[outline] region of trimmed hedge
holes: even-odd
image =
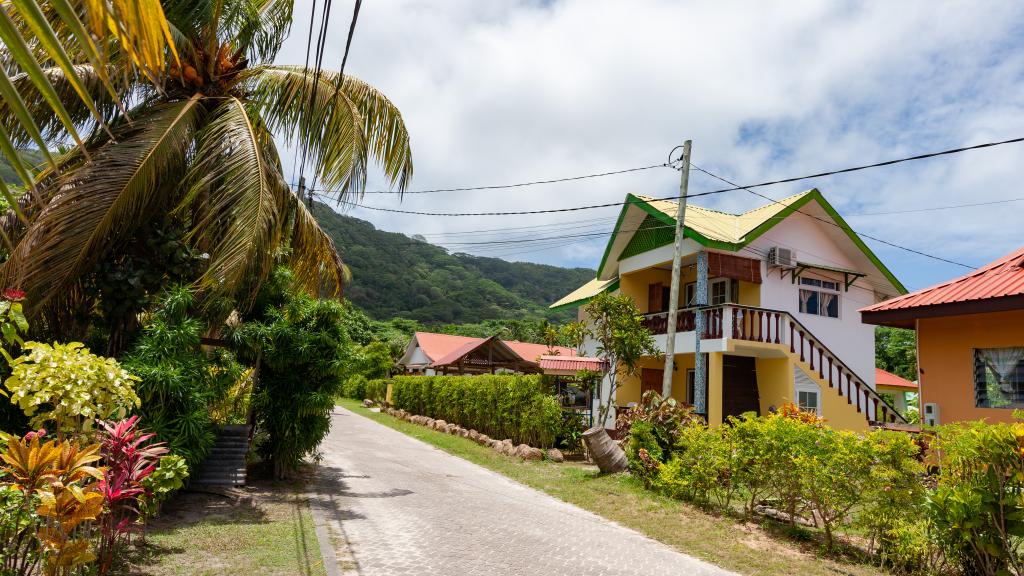
[[[373,400],[374,402],[381,403],[385,402],[388,383],[389,381],[385,379],[374,379],[367,382],[365,386],[364,398]]]
[[[363,375],[356,375],[347,379],[342,386],[342,396],[346,398],[361,400],[368,397],[367,392],[368,381]]]
[[[392,406],[411,413],[439,419],[481,432],[496,439],[510,439],[517,444],[523,443],[536,447],[546,448],[553,446],[561,426],[562,417],[560,404],[555,396],[545,393],[540,375],[479,375],[475,376],[399,376],[392,379]]]

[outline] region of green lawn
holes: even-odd
[[[888,574],[878,569],[846,559],[823,556],[816,541],[802,533],[787,536],[787,529],[769,521],[760,524],[711,515],[693,506],[652,493],[628,475],[600,475],[593,467],[566,463],[526,462],[500,455],[467,439],[441,433],[363,408],[358,401],[342,399],[338,402],[346,408],[496,472],[645,534],[686,553],[739,573],[754,575],[838,575],[862,576]]]
[[[245,497],[238,499],[208,493],[182,492],[166,503],[162,515],[151,522],[144,542],[135,542],[125,573],[133,575],[161,576],[182,575],[274,575],[317,576],[325,574],[308,502],[298,486],[285,483],[257,483],[243,489]]]

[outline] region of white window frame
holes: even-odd
[[[797,294],[798,300],[797,305],[797,309],[802,314],[810,316],[815,316],[823,318],[842,319],[842,306],[841,293],[839,289],[840,282],[833,280],[820,278],[800,277],[797,286],[798,287]],[[801,302],[801,292],[805,290],[818,293],[818,313],[804,311]],[[821,314],[821,293],[832,295],[835,299],[836,303],[836,316],[832,316],[825,314]],[[829,284],[832,286],[826,286],[823,284]]]
[[[796,383],[794,386],[794,402],[798,407],[800,406],[799,395],[802,392],[815,394],[817,399],[817,404],[815,407],[815,414],[819,417],[823,417],[822,412],[822,396],[821,389],[818,385],[811,383]]]
[[[719,277],[708,280],[708,305],[712,306],[719,305],[730,304],[732,297],[731,293],[732,289],[730,278],[723,277]],[[689,307],[696,306],[695,300],[696,286],[695,281],[684,285],[684,308]],[[712,286],[725,284],[725,300],[722,302],[715,303],[713,299],[714,290]]]

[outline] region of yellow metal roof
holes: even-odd
[[[552,309],[587,300],[606,290],[613,284],[618,282],[618,278],[615,278],[607,280],[593,279],[548,307]]]
[[[813,191],[805,191],[752,210],[739,214],[731,214],[688,204],[686,208],[685,225],[709,240],[736,244],[743,243],[745,236],[790,206]],[[674,220],[678,209],[678,202],[669,200],[657,200],[648,196],[635,195],[650,206],[664,213]]]

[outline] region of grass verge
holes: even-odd
[[[366,409],[355,400],[339,399],[339,404],[352,411],[517,481],[645,534],[678,550],[730,570],[749,575],[821,575],[875,576],[888,573],[871,566],[846,559],[824,555],[818,543],[806,532],[790,532],[788,528],[771,521],[744,523],[730,517],[715,516],[691,505],[656,494],[628,475],[601,475],[594,467],[567,463],[526,462],[500,455],[467,439],[438,432]]]
[[[249,574],[272,575],[321,576],[325,574],[308,502],[300,487],[295,484],[257,481],[240,490],[241,498],[203,492],[181,492],[165,504],[162,515],[150,522],[144,541],[138,540],[134,543],[124,573],[136,576],[206,575],[211,576]]]

